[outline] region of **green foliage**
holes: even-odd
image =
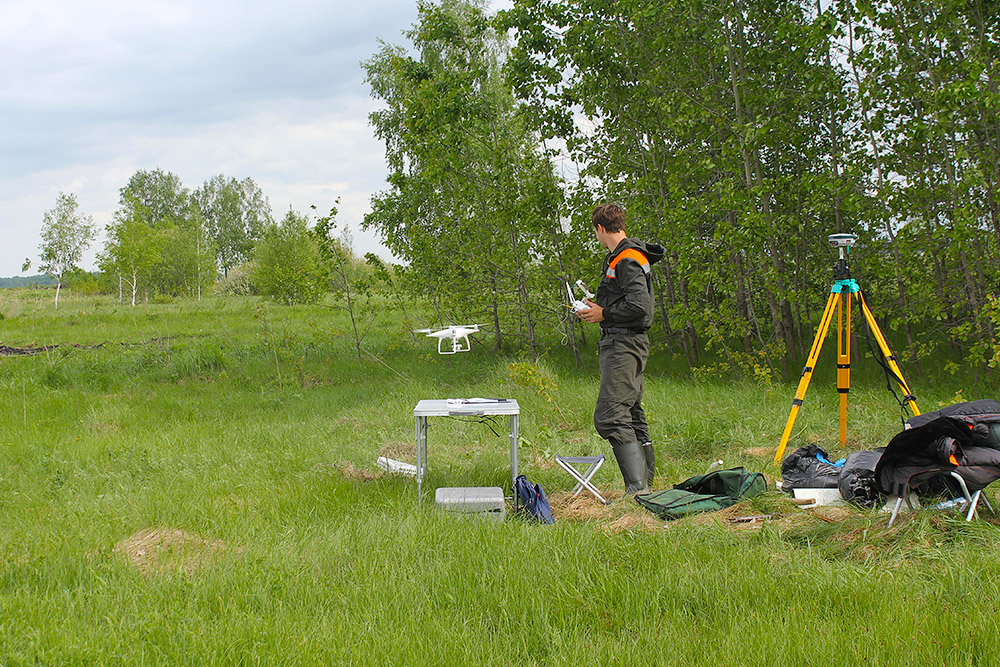
[[[241,181],[220,174],[211,178],[193,193],[192,198],[204,223],[206,236],[211,239],[219,267],[226,273],[234,267],[251,259],[257,240],[273,222],[269,202],[257,184],[249,177]]]
[[[250,296],[256,294],[254,286],[251,278],[252,272],[252,265],[248,264],[244,264],[230,269],[229,272],[217,279],[214,287],[217,294],[228,296]]]
[[[52,277],[44,274],[30,276],[16,276],[9,278],[0,278],[0,289],[28,287],[35,286],[53,286],[56,284]]]
[[[257,293],[276,301],[290,305],[301,303],[313,303],[320,299],[326,290],[327,272],[321,260],[319,244],[308,226],[308,219],[290,209],[281,222],[266,229],[263,237],[254,252],[254,260],[250,270],[250,276]]]
[[[200,297],[202,288],[211,284],[215,276],[214,249],[206,234],[204,220],[193,205],[190,194],[175,174],[158,169],[151,172],[138,170],[120,191],[120,204],[111,223],[106,229],[106,246],[98,256],[100,268],[105,275],[104,288],[124,296],[124,287],[128,286],[133,306],[140,293],[145,300],[158,295],[187,295]]]
[[[735,359],[769,349],[768,371],[795,369],[786,359],[804,356],[826,293],[832,257],[819,250],[830,232],[857,231],[861,236],[852,267],[872,294],[884,295],[900,357],[912,360],[944,347],[950,329],[960,345],[984,342],[991,336],[978,315],[995,291],[1000,243],[998,177],[996,40],[997,12],[947,0],[927,4],[843,3],[824,8],[811,1],[756,0],[707,5],[687,0],[625,2],[518,0],[495,21],[517,39],[507,64],[508,79],[542,135],[566,142],[566,155],[583,170],[570,192],[577,234],[586,232],[583,216],[597,198],[625,201],[630,232],[665,242],[671,252],[655,269],[667,349],[681,348],[692,366],[708,344],[724,352],[731,370],[747,365]]]
[[[555,405],[555,394],[558,390],[557,384],[535,363],[521,361],[509,363],[509,379],[517,385],[531,389],[548,403]]]
[[[67,287],[71,288],[78,295],[94,296],[100,293],[101,287],[99,276],[93,273],[77,268],[75,268],[67,273],[65,277]]]

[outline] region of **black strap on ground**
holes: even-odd
[[[904,426],[909,415],[905,400],[913,400],[913,396],[909,394],[906,384],[902,377],[891,368],[880,346],[873,346],[871,338],[871,329],[866,317],[861,317],[865,324],[865,336],[868,347],[873,356],[882,368],[885,374],[887,387],[901,408],[901,420]],[[863,292],[859,289],[858,296],[863,308],[874,315],[868,305]],[[902,400],[898,395],[893,386],[893,379],[907,394]]]

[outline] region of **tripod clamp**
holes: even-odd
[[[841,279],[835,281],[831,289],[831,293],[842,294],[852,294],[862,291],[856,280],[849,278]]]

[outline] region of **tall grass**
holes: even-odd
[[[360,360],[338,332],[345,322],[336,309],[268,307],[266,323],[255,300],[208,300],[127,308],[99,298],[65,299],[57,315],[27,293],[18,315],[0,320],[0,345],[62,345],[46,354],[0,360],[0,646],[0,664],[611,664],[989,664],[1000,649],[991,611],[1000,598],[997,527],[921,512],[888,530],[883,514],[856,510],[834,524],[803,513],[803,520],[738,531],[722,520],[683,520],[652,530],[614,530],[606,520],[570,521],[543,527],[512,518],[502,523],[460,519],[417,500],[413,481],[377,474],[373,462],[380,453],[413,461],[413,405],[422,398],[505,395],[522,404],[520,467],[551,494],[569,490],[570,478],[550,464],[552,454],[607,453],[590,425],[597,380],[593,359],[580,370],[556,353],[533,365],[542,380],[527,381],[510,366],[526,360],[494,357],[484,348],[447,358],[410,344],[388,316],[378,322]],[[714,458],[771,474],[770,453],[780,437],[794,387],[693,381],[653,368],[647,378],[646,403],[660,454],[659,486],[702,471]],[[506,432],[486,424],[442,419],[431,422],[429,486],[508,484]],[[897,412],[878,384],[860,382],[851,395],[851,448],[882,445],[898,428]],[[836,441],[838,395],[818,377],[797,423],[794,443]],[[175,538],[129,553],[129,540],[145,531]],[[613,460],[595,478],[602,490],[622,488]],[[769,512],[786,502],[773,493],[749,504],[747,512]],[[943,385],[923,392],[929,409],[953,395],[956,388]],[[613,512],[641,514],[645,511],[621,501]]]

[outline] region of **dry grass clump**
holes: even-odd
[[[763,447],[743,448],[740,453],[747,456],[763,458],[773,457],[777,447],[767,446],[761,446]]]
[[[226,549],[226,545],[221,541],[202,537],[184,530],[160,528],[151,528],[142,530],[118,542],[113,549],[115,553],[122,556],[144,576],[172,571],[180,571],[190,574],[204,567],[215,564]]]
[[[564,520],[581,522],[586,521],[599,521],[604,532],[615,533],[631,530],[659,531],[663,529],[663,522],[629,498],[624,498],[621,493],[606,494],[605,497],[614,502],[610,505],[604,505],[589,493],[584,492],[574,498],[571,492],[555,492],[548,498],[555,518]]]
[[[415,460],[416,452],[416,445],[412,442],[404,442],[397,441],[386,443],[378,449],[377,456],[401,461],[412,462]]]
[[[530,460],[533,467],[538,469],[549,470],[557,468],[558,464],[552,458],[548,457],[541,453],[535,452],[530,452]]]

